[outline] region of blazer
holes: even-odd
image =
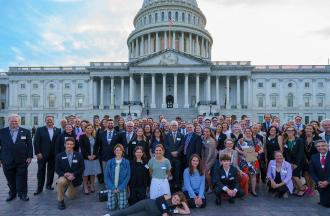
[[[263,132],[267,132],[270,126],[271,128],[272,124],[270,121],[270,123],[268,129],[265,121],[264,123],[263,121],[262,126],[262,130]]]
[[[282,182],[284,182],[291,194],[293,191],[292,172],[291,164],[286,161],[283,161],[281,167],[280,175],[281,177]],[[267,173],[267,177],[273,180],[275,180],[276,174],[276,162],[275,160],[271,160],[269,163]]]
[[[78,152],[73,152],[73,159],[71,167],[70,167],[66,152],[62,152],[62,153],[57,154],[55,162],[55,172],[57,173],[59,177],[63,177],[65,173],[70,172],[68,173],[73,173],[73,174],[75,178],[72,182],[73,186],[76,187],[82,184],[82,176],[85,168],[84,165],[84,161],[82,155]]]
[[[128,149],[129,143],[127,140],[126,135],[127,137],[127,131],[119,133],[117,137],[116,138],[116,143],[118,143],[122,144],[125,150],[126,154],[128,153]],[[130,141],[134,139],[136,137],[136,133],[134,131]]]
[[[225,149],[225,147],[224,142],[227,138],[226,134],[222,133],[221,133],[218,138],[217,141],[217,150],[219,151]]]
[[[188,165],[189,163],[190,157],[194,154],[196,154],[202,157],[202,141],[201,136],[200,136],[195,133],[193,133],[191,138],[189,142],[186,150],[186,154],[184,155],[187,162]],[[185,143],[188,136],[188,134],[184,137],[183,148],[183,152],[184,154]]]
[[[9,128],[10,127],[7,127],[0,130],[0,158],[1,162],[5,165],[9,165],[13,163],[14,162],[18,164],[25,163],[26,163],[27,158],[33,158],[33,150],[31,134],[29,130],[19,127],[18,129],[17,138],[15,143],[13,143]]]
[[[325,173],[323,173],[321,165],[320,157],[320,153],[319,153],[312,155],[309,168],[309,172],[311,176],[315,183],[317,183],[320,181],[326,181],[330,182],[330,152],[329,150],[326,157],[325,168]]]
[[[84,135],[81,135],[79,140],[79,144],[81,151],[81,153],[84,159],[88,160],[88,156],[91,156],[91,145],[88,136],[86,134],[82,134]],[[99,154],[100,146],[99,148],[99,143],[98,143],[95,138],[95,143],[93,149],[93,155],[96,155],[96,158],[93,160],[96,160],[98,158]]]
[[[169,132],[169,133],[165,135],[164,141],[165,153],[165,157],[169,159],[171,161],[173,158],[171,154],[171,152],[177,151],[178,153],[178,159],[183,150],[184,145],[183,140],[184,142],[184,135],[179,132],[176,132],[176,136],[174,139],[173,134],[173,132]]]
[[[305,154],[304,150],[305,146],[304,145],[304,141],[300,138],[296,138],[295,142],[296,142],[291,152],[290,152],[286,143],[284,143],[284,155],[286,160],[291,163],[301,167],[304,164],[305,160]]]
[[[219,166],[214,169],[213,178],[214,186],[223,189],[224,187],[228,187],[228,188],[233,190],[234,189],[239,190],[238,173],[238,171],[234,166],[230,165],[228,176],[226,176],[226,173],[222,165],[220,166]]]
[[[55,142],[55,153],[56,155],[65,151],[65,141],[67,137],[71,137],[75,139],[76,140],[75,143],[74,151],[78,152],[79,150],[79,144],[77,140],[76,139],[76,134],[73,132],[70,134],[64,131],[58,136]]]
[[[55,147],[56,141],[59,135],[61,134],[60,129],[59,129],[55,127],[53,129],[53,136],[51,140],[48,132],[48,128],[45,126],[42,127],[39,127],[36,132],[35,136],[33,140],[35,156],[36,155],[41,153],[45,159],[52,158],[54,159],[56,155],[55,151]]]
[[[120,164],[119,179],[118,183],[118,187],[117,187],[121,193],[125,188],[126,190],[131,175],[130,164],[128,160],[124,158],[122,158],[122,162]],[[116,159],[114,158],[107,162],[106,169],[104,174],[104,178],[107,188],[108,189],[112,191],[115,189],[115,175]]]
[[[118,132],[114,130],[112,132],[112,138],[110,142],[111,143],[108,143],[107,136],[108,131],[107,130],[103,130],[105,131],[100,132],[96,139],[97,144],[99,147],[100,157],[102,161],[107,161],[114,157],[114,153],[113,149],[118,142],[117,141]]]

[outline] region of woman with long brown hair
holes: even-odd
[[[190,208],[203,208],[206,206],[205,193],[205,176],[203,172],[202,167],[201,159],[197,154],[193,154],[190,159],[189,162],[189,167],[185,169],[183,174],[184,184],[183,190],[185,194],[188,201],[188,204]]]
[[[307,191],[307,187],[303,186],[302,182],[301,182],[300,178],[302,174],[302,169],[305,162],[304,143],[302,139],[297,137],[297,133],[296,129],[292,126],[288,126],[285,131],[283,136],[284,154],[285,159],[291,164],[292,168],[292,175],[293,181],[295,188],[294,195],[296,195],[300,197],[304,196],[305,192]]]

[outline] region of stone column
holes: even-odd
[[[205,48],[204,41],[204,37],[202,37],[201,48],[201,55],[204,59],[205,57]]]
[[[208,73],[207,78],[206,86],[207,84],[206,89],[206,99],[207,101],[211,101],[211,77]]]
[[[168,47],[168,42],[167,33],[165,30],[164,35],[164,49],[167,49]]]
[[[148,37],[148,54],[151,54],[151,35],[149,32]]]
[[[135,57],[136,59],[139,55],[139,41],[138,40],[140,39],[136,38],[136,45],[135,50],[136,48],[135,53]]]
[[[178,103],[177,100],[178,102],[177,97],[177,75],[175,72],[174,77],[174,108],[178,108]]]
[[[240,76],[237,76],[237,109],[241,109],[241,92],[240,88],[241,90],[240,85]]]
[[[6,86],[6,101],[5,108],[8,109],[10,105],[9,92],[10,88],[9,90],[10,87],[8,83]]]
[[[125,104],[124,103],[124,83],[125,85],[124,81],[125,81],[123,76],[122,78],[121,76],[121,105]]]
[[[144,45],[144,36],[141,36],[141,45],[140,56],[144,56],[145,52]]]
[[[93,90],[94,92],[93,83],[93,77],[90,77],[89,82],[89,93],[88,98],[89,96],[88,100],[90,109],[93,109],[94,104],[93,101]]]
[[[114,109],[115,108],[115,104],[114,99],[115,99],[114,95],[115,87],[114,81],[115,77],[113,76],[111,76],[111,80],[110,95],[110,109]]]
[[[247,96],[247,103],[248,109],[252,109],[252,105],[251,102],[252,96],[251,91],[252,93],[251,77],[249,75],[247,78],[247,93],[248,91]],[[280,81],[279,83],[281,83]]]
[[[182,52],[184,52],[184,32],[181,33],[181,37],[180,50]]]
[[[198,102],[200,102],[200,79],[199,74],[196,74],[196,108],[198,106]]]
[[[191,56],[193,54],[193,50],[192,43],[193,45],[192,40],[192,35],[190,32],[189,37],[189,48]]]
[[[156,86],[155,74],[152,74],[152,94],[151,103],[150,107],[152,108],[156,108],[155,100],[155,96]]]
[[[228,75],[226,78],[226,109],[230,109],[230,78]]]
[[[140,77],[140,100],[143,105],[144,108],[144,74],[141,74]]]
[[[219,76],[216,76],[216,98],[217,106],[220,107],[220,95],[219,80]]]
[[[189,108],[189,100],[188,102],[189,98],[189,90],[188,92],[189,86],[189,78],[188,74],[185,74],[185,78],[184,87],[185,88],[184,93],[184,108]]]
[[[31,92],[31,80],[27,80],[27,84],[26,88],[27,87],[26,91],[27,95],[27,99],[26,108],[31,108],[31,95],[32,97]]]
[[[166,108],[167,107],[166,102],[166,75],[164,72],[163,77],[163,97],[162,108]]]
[[[129,100],[130,102],[134,100],[134,95],[133,82],[134,84],[133,76],[134,75],[130,74],[129,79]]]
[[[199,37],[200,36],[196,35],[196,51],[195,55],[196,55],[200,56],[200,50]]]
[[[100,77],[100,104],[99,109],[104,109],[104,77]]]
[[[60,102],[59,100],[60,109],[63,109],[64,105],[63,102],[64,102],[63,87],[63,80],[59,80],[59,91],[60,89],[59,96],[60,96],[59,98]]]
[[[175,47],[176,44],[175,41],[176,43],[176,33],[174,30],[172,33],[172,49],[176,49],[176,45]]]
[[[155,48],[156,52],[159,52],[160,48],[159,39],[159,34],[160,33],[156,32],[156,50]]]

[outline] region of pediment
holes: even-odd
[[[208,61],[195,57],[191,55],[187,54],[174,50],[165,50],[160,52],[159,52],[144,58],[138,60],[134,62],[132,62],[132,65],[137,66],[176,66],[191,65],[189,66],[198,65],[208,65],[209,63]]]

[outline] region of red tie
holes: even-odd
[[[326,163],[325,159],[325,155],[322,155],[321,160],[321,162],[322,172],[325,173],[325,163]]]

